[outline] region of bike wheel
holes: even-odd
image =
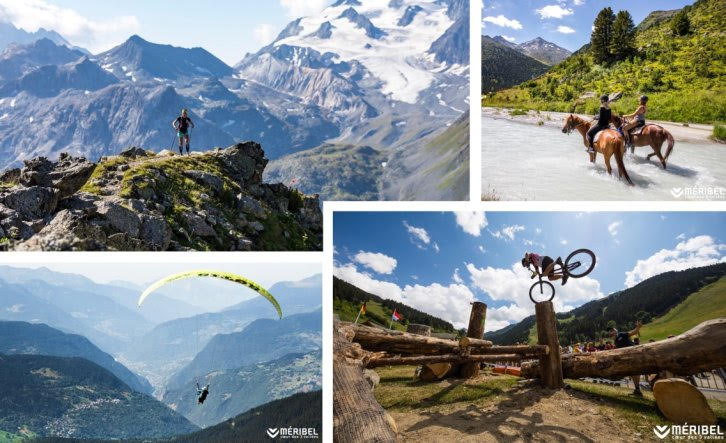
[[[565,262],[565,269],[569,276],[575,278],[580,278],[590,273],[594,268],[596,261],[595,255],[591,250],[582,248],[572,252],[567,258]],[[579,269],[579,272],[574,272]]]
[[[537,303],[552,300],[555,294],[555,288],[550,282],[546,281],[538,281],[531,286],[529,292],[529,296],[533,303]]]

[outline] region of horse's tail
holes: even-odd
[[[664,163],[668,158],[672,151],[674,144],[674,139],[671,133],[667,130],[663,129],[667,137],[668,142],[668,146],[664,157]]]
[[[629,185],[634,186],[634,184],[629,176],[627,171],[625,167],[623,159],[625,151],[625,146],[624,141],[618,140],[619,144],[618,148],[614,152],[618,169],[618,170],[622,172],[623,177],[625,178]]]

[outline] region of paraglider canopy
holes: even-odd
[[[211,277],[229,281],[247,286],[248,287],[267,299],[275,308],[280,318],[282,318],[282,313],[280,305],[274,297],[267,290],[257,283],[242,276],[229,272],[210,270],[194,270],[174,274],[159,280],[149,286],[141,295],[138,301],[139,308],[147,297],[155,291],[165,285],[174,281],[183,279],[199,277]]]

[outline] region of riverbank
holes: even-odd
[[[514,109],[487,107],[482,107],[482,116],[499,119],[504,119],[541,126],[546,126],[562,128],[565,118],[570,114],[566,113],[551,111],[527,111],[526,114],[516,115],[512,115],[512,113],[517,114]],[[702,144],[722,145],[720,143],[713,141],[710,137],[713,131],[713,126],[706,124],[689,124],[687,127],[680,123],[648,120],[648,123],[660,125],[672,134],[676,142],[686,142]],[[586,119],[592,119],[593,115],[574,114]]]

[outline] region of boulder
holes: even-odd
[[[15,184],[19,182],[21,171],[22,170],[18,168],[13,168],[15,169],[10,169],[3,172],[0,176],[0,183],[11,184]]]
[[[159,250],[166,250],[169,246],[171,239],[172,233],[171,229],[163,217],[144,214],[140,214],[141,225],[139,234],[139,238],[150,246],[150,249]]]
[[[222,179],[216,175],[207,172],[195,170],[184,171],[184,175],[198,182],[204,186],[206,186],[212,189],[217,192],[220,192],[223,188],[224,183]]]
[[[129,147],[121,152],[120,155],[127,158],[144,157],[150,156],[148,152],[141,148],[135,147]]]
[[[713,411],[708,404],[704,395],[694,386],[682,379],[676,378],[670,378],[657,381],[654,385],[653,392],[658,408],[668,420],[678,424],[707,425],[716,424],[717,419]]]
[[[96,203],[96,214],[104,220],[109,227],[116,231],[125,233],[132,237],[139,236],[140,222],[139,218],[135,212],[123,206],[117,202],[109,200],[103,200]]]
[[[268,161],[264,156],[264,152],[259,144],[252,142],[247,142],[234,145],[216,153],[233,176],[236,181],[243,186],[256,185],[262,184],[262,175]]]
[[[266,214],[265,210],[260,203],[256,200],[250,197],[245,195],[240,194],[236,197],[238,198],[239,205],[243,213],[249,215],[253,216],[255,218],[262,219],[266,219]]]
[[[16,211],[23,220],[31,220],[45,217],[53,213],[58,205],[59,197],[59,192],[57,189],[38,186],[25,187],[21,186],[17,186],[10,189],[5,195],[2,202],[8,207]]]
[[[157,157],[168,157],[175,156],[176,154],[176,153],[170,150],[166,149],[163,150],[157,153]]]
[[[43,156],[26,162],[20,173],[19,182],[26,186],[33,186],[52,187],[60,190],[60,199],[65,198],[70,196],[76,192],[86,183],[93,172],[96,165],[81,157],[75,157],[62,153],[57,162],[53,163]]]
[[[53,218],[40,232],[27,240],[16,245],[14,249],[20,251],[89,251],[105,249],[106,237],[100,229],[94,226],[86,224],[81,211],[60,210]]]
[[[196,235],[204,237],[211,237],[216,236],[216,233],[212,227],[207,224],[205,220],[201,217],[193,213],[189,212],[182,213],[182,218],[189,230],[192,235]]]
[[[18,213],[18,212],[0,203],[0,226],[4,232],[3,237],[5,237],[17,240],[27,239],[34,234],[34,232],[31,227],[26,224]]]

